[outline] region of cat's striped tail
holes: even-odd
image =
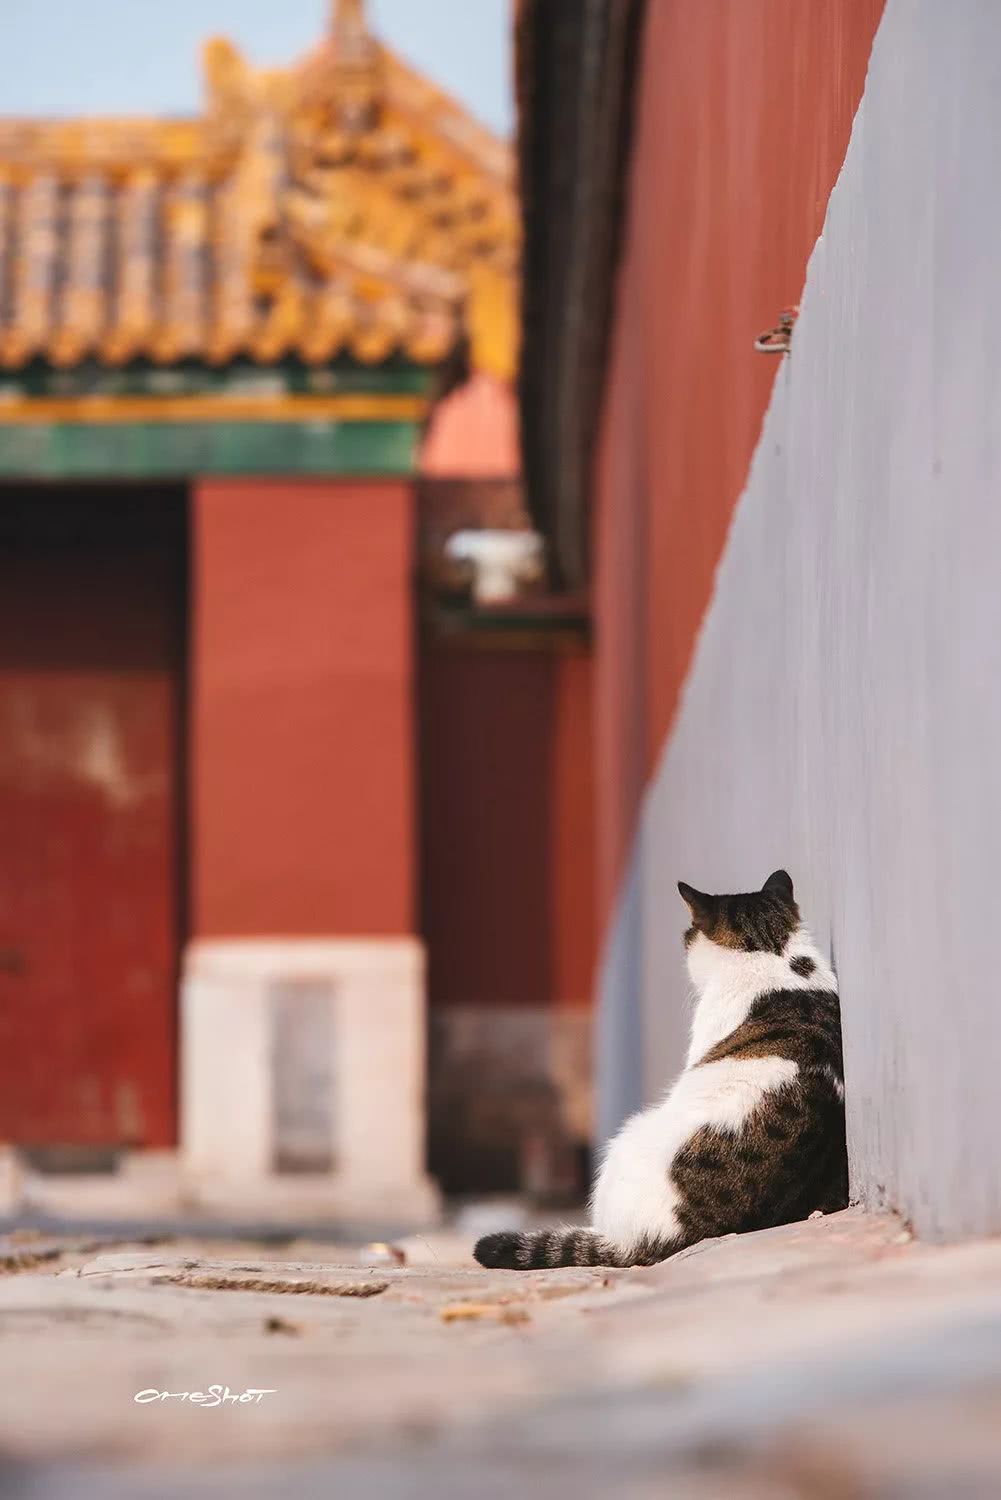
[[[617,1266],[625,1264],[614,1248],[595,1231],[588,1228],[563,1228],[525,1233],[510,1231],[487,1234],[476,1243],[473,1253],[479,1263],[487,1268],[532,1269],[577,1266]]]
[[[627,1252],[621,1252],[592,1228],[562,1228],[524,1233],[508,1231],[486,1235],[477,1242],[473,1252],[475,1259],[485,1267],[523,1270],[577,1266],[604,1266],[620,1268],[638,1265],[651,1265],[665,1259],[681,1247],[679,1243],[647,1241]]]

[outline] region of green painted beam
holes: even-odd
[[[375,421],[347,422],[318,420],[312,421],[67,424],[0,425],[0,477],[45,479],[184,478],[204,474],[297,474],[379,476],[408,475],[414,473],[419,429],[413,421]]]

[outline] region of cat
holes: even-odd
[[[756,893],[711,896],[678,882],[692,919],[684,938],[688,969],[696,994],[687,1062],[680,1076],[661,1101],[627,1120],[607,1148],[591,1197],[592,1227],[489,1234],[478,1241],[473,1254],[484,1267],[526,1269],[575,1265],[624,1266],[654,1264],[705,1238],[769,1227],[846,1207],[848,1194],[841,1025],[836,978],[801,922],[790,875],[778,869]]]

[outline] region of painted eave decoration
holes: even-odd
[[[361,0],[336,0],[328,34],[312,54],[286,70],[254,71],[227,41],[213,39],[205,48],[206,106],[198,119],[0,120],[0,378],[18,372],[281,365],[435,367],[465,346],[471,367],[508,380],[515,370],[520,233],[511,149],[370,35]]]

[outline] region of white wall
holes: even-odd
[[[642,1018],[643,1098],[652,1097],[680,1064],[686,1022],[677,877],[709,889],[747,889],[780,864],[792,871],[806,916],[834,955],[842,988],[853,1190],[871,1204],[889,1200],[931,1236],[1001,1229],[1001,4],[996,0],[888,0],[850,146],[809,271],[792,353],[779,376],[745,494],[741,499],[676,726],[647,800],[637,862],[619,921],[642,936],[642,953],[613,939],[605,972],[602,1025],[611,1034],[636,1005]],[[606,1124],[636,1084],[608,1069],[602,1084]]]

